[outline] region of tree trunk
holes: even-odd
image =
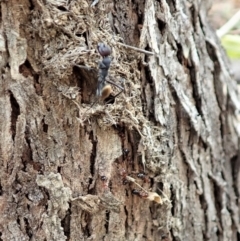
[[[138,241],[147,240],[181,241],[224,240],[236,241],[240,239],[239,207],[240,179],[239,168],[240,160],[238,149],[239,123],[236,115],[240,108],[239,95],[229,72],[227,60],[213,29],[209,25],[207,16],[209,1],[125,0],[121,1],[59,0],[2,0],[1,4],[0,61],[1,74],[0,111],[1,144],[0,207],[0,240],[72,240]],[[96,92],[100,70],[98,62],[103,60],[97,49],[97,44],[102,42],[110,46],[112,60],[106,79],[124,87],[124,92],[115,97],[120,90],[113,84],[113,92],[107,100],[97,99]]]

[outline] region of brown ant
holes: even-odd
[[[126,179],[127,173],[125,169],[123,168],[119,170],[119,174],[124,178],[122,179]]]
[[[142,198],[144,198],[148,197],[148,193],[146,193],[146,192],[135,189],[133,189],[132,192],[132,194],[136,195]]]
[[[128,181],[126,177],[127,177],[127,173],[125,169],[123,168],[122,167],[119,171],[119,173],[122,177],[122,181],[123,185],[129,184],[128,183]]]

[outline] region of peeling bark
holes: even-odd
[[[240,108],[239,92],[229,72],[228,62],[213,29],[209,25],[207,13],[210,6],[209,1],[136,1],[43,0],[10,0],[1,2],[0,49],[1,53],[0,66],[1,73],[0,84],[0,152],[1,156],[0,183],[0,240],[129,240],[212,240],[239,240],[240,227],[239,195],[240,191],[239,156],[239,123],[236,116]],[[98,74],[98,63],[101,59],[96,47],[99,42],[107,43],[112,49],[112,60],[107,79],[125,87],[125,91],[107,104],[96,98]],[[120,91],[113,85],[114,95]]]

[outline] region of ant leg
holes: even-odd
[[[119,88],[120,90],[121,88],[121,92],[124,91],[124,87],[120,86],[117,84],[109,80],[107,80],[105,81]]]
[[[120,92],[116,94],[116,95],[111,97],[111,99],[104,103],[106,104],[110,103],[110,102],[122,93],[125,89],[124,87],[117,84],[109,80],[107,80],[105,81],[115,86],[120,89]]]

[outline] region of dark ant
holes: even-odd
[[[122,151],[122,161],[124,162],[125,161],[129,161],[130,157],[129,153],[131,152],[126,148],[123,148]],[[124,134],[120,134],[120,137],[124,140],[125,139]]]
[[[126,179],[123,179],[122,183],[124,184],[122,185],[126,185],[130,182]]]
[[[147,177],[145,173],[139,173],[138,172],[137,177],[141,179],[145,182],[149,182],[149,178]]]
[[[123,151],[123,157],[125,160],[128,156],[130,151],[126,148],[124,148]]]
[[[141,179],[145,178],[145,174],[143,173],[139,173],[138,172],[137,177]]]
[[[107,179],[107,177],[106,176],[102,176],[100,177],[102,181],[106,181]]]
[[[116,97],[121,94],[124,90],[124,81],[122,81],[122,86],[120,86],[112,81],[105,79],[108,75],[108,70],[109,70],[112,59],[109,57],[112,51],[111,50],[110,46],[107,45],[103,43],[98,43],[97,48],[99,53],[102,57],[103,58],[100,62],[99,60],[98,71],[98,80],[96,94],[97,97],[101,97],[102,100],[105,104],[114,103]],[[113,91],[111,85],[113,85],[120,89],[120,92],[114,96],[112,93]],[[87,111],[93,107],[97,102],[99,100],[95,100],[97,101],[93,102],[89,109]],[[77,65],[78,67],[86,69],[86,67],[84,66]]]
[[[112,59],[108,56],[112,53],[110,46],[107,45],[103,43],[98,43],[98,44],[97,48],[99,53],[103,58],[103,60],[99,62],[98,82],[97,93],[96,91],[97,96],[101,96],[102,100],[106,100],[111,95],[112,91],[112,87],[108,84],[105,83],[109,83],[117,87],[121,90],[118,94],[112,97],[112,99],[114,99],[119,95],[120,95],[123,90],[124,92],[124,88],[118,85],[111,81],[107,80],[106,80]],[[109,101],[108,99],[107,102],[108,104],[111,100],[111,97]]]
[[[130,151],[126,148],[124,148],[123,151],[124,155],[128,156],[128,155]]]
[[[108,178],[105,176],[101,176],[100,178],[103,183],[104,190],[105,189],[109,188],[108,187],[108,183],[107,182]]]
[[[139,196],[140,192],[136,189],[133,189],[132,192],[132,194],[137,195]]]
[[[148,197],[148,193],[146,193],[146,192],[135,189],[133,189],[132,192],[132,194],[136,195],[142,198],[144,198]]]

